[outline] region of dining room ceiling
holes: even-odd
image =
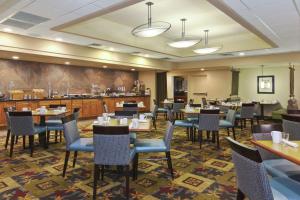
[[[240,52],[244,52],[243,56],[251,56],[300,51],[300,0],[172,0],[153,0],[154,4],[152,8],[154,21],[159,20],[166,21],[172,24],[171,30],[156,38],[137,38],[131,35],[131,30],[136,26],[147,22],[147,8],[144,0],[23,0],[0,0],[0,31],[5,31],[8,27],[12,33],[38,38],[54,40],[60,39],[64,42],[112,51],[159,59],[165,59],[175,62],[184,62],[235,57],[241,56]],[[197,55],[192,52],[194,48],[182,49],[175,49],[168,46],[167,42],[180,36],[181,27],[180,18],[187,18],[186,31],[188,35],[203,37],[203,31],[209,28],[209,44],[219,44],[223,46],[222,50],[214,54],[206,55]],[[49,19],[26,29],[2,23],[17,14],[18,12],[22,12]],[[201,43],[196,47],[200,47],[204,43]]]

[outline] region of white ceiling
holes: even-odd
[[[126,53],[135,52],[139,52],[158,58],[170,57],[172,61],[182,62],[189,61],[225,58],[221,55],[209,55],[186,58],[179,58],[127,46],[114,44],[107,42],[69,34],[52,31],[51,28],[79,18],[121,2],[127,0],[19,0],[11,7],[0,13],[0,22],[4,20],[19,11],[23,11],[51,19],[47,22],[35,26],[27,30],[24,30],[11,27],[14,33],[49,39],[53,40],[59,37],[63,39],[63,41],[81,45],[87,45],[93,43],[99,43],[105,45],[103,48],[108,49],[113,46],[114,50]],[[226,4],[264,34],[276,43],[280,47],[272,49],[247,51],[246,54],[250,56],[285,52],[300,51],[300,0],[223,0]],[[226,57],[234,57],[239,55],[235,52],[234,54]],[[0,24],[0,30],[6,27]],[[0,0],[0,5],[6,1]]]

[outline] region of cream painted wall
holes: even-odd
[[[208,71],[200,72],[202,71],[184,72],[168,72],[167,75],[168,97],[173,99],[173,76],[183,76],[187,80],[188,88],[188,99],[193,98],[198,104],[202,96],[194,96],[193,93],[196,92],[208,92],[208,98],[226,98],[230,95],[231,89],[231,71],[227,70],[216,70],[214,71]]]
[[[139,73],[139,80],[145,83],[146,88],[150,88],[151,90],[150,102],[151,110],[152,110],[154,105],[152,100],[156,98],[156,72],[154,71],[142,71],[140,72]]]
[[[283,67],[264,67],[264,75],[275,75],[275,94],[257,94],[257,76],[261,75],[262,71],[260,67],[254,68],[240,69],[239,86],[239,96],[244,100],[278,100],[284,108],[287,106],[287,102],[289,98],[289,70],[287,66]],[[299,91],[300,87],[299,80],[297,82],[297,75],[295,77],[295,91]],[[300,69],[296,70],[297,74],[298,73],[298,77],[300,77]],[[298,97],[300,96],[300,92],[297,92]]]

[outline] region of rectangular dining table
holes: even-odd
[[[298,147],[292,147],[285,144],[276,144],[271,141],[273,140],[261,140],[257,141],[253,140],[251,142],[256,146],[260,147],[280,157],[290,161],[298,165],[300,165],[300,141],[291,141],[298,144]]]
[[[196,107],[195,108],[185,109],[180,109],[180,111],[186,114],[192,114],[190,115],[200,114],[200,112],[202,108]],[[222,117],[225,116],[225,113],[221,111],[220,111],[219,115]]]
[[[46,126],[46,117],[56,117],[61,116],[69,112],[70,111],[56,110],[48,110],[45,112],[41,112],[37,110],[33,110],[32,112],[32,116],[39,116],[40,120],[39,126]],[[46,148],[48,147],[46,135],[46,132],[43,132],[39,134],[39,141],[40,145]]]
[[[152,124],[152,120],[150,119],[146,119],[145,121],[141,122],[139,122],[139,124],[137,128],[133,128],[129,126],[129,131],[134,132],[151,132]],[[89,124],[89,125],[82,129],[82,131],[93,131],[93,126],[123,126],[125,125],[121,125],[119,120],[115,118],[111,118],[109,122],[109,124],[103,125],[98,124],[93,122],[94,123]],[[131,123],[132,119],[128,119],[128,126]]]

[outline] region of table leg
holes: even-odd
[[[48,148],[47,140],[46,136],[46,132],[41,132],[39,135],[39,141],[40,145],[44,147],[45,149]],[[40,116],[40,124],[38,125],[43,126],[47,125],[46,124],[45,120],[46,122],[45,116]]]

